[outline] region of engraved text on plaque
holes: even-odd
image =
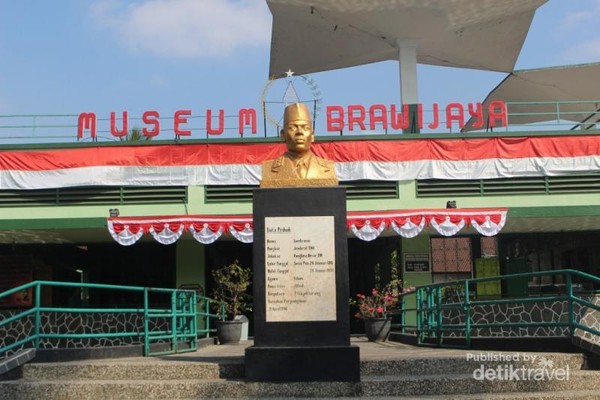
[[[265,256],[266,322],[327,321],[336,321],[336,288],[334,226],[334,216],[306,217],[265,217]]]

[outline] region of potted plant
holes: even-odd
[[[357,310],[355,314],[356,318],[363,319],[365,327],[365,332],[369,341],[386,341],[389,334],[391,326],[391,319],[390,312],[394,309],[398,307],[398,294],[401,289],[401,280],[394,280],[386,285],[383,289],[372,288],[370,295],[358,293],[355,299],[350,299],[350,304],[356,306]]]
[[[212,274],[215,283],[215,287],[212,293],[214,299],[218,301],[216,313],[224,313],[225,320],[216,321],[217,335],[220,344],[229,343],[237,343],[241,340],[242,327],[243,321],[234,318],[243,314],[242,312],[251,310],[251,296],[247,292],[251,282],[252,272],[250,268],[243,267],[237,259],[234,262],[219,269],[213,270]]]

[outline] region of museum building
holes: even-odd
[[[316,132],[315,155],[336,162],[336,173],[347,194],[350,294],[360,293],[399,277],[408,287],[465,278],[570,268],[600,276],[600,131],[598,127],[598,90],[591,89],[600,65],[530,71],[513,71],[508,78],[479,105],[452,104],[441,108],[418,104],[415,98],[402,98],[409,110],[380,105],[364,105],[354,108],[330,105],[325,116],[330,131]],[[230,121],[219,116],[201,115],[207,125],[200,135],[186,131],[188,112],[168,118],[173,127],[147,141],[104,141],[93,136],[96,122],[87,112],[77,117],[71,143],[3,144],[0,153],[0,292],[33,280],[47,280],[177,288],[196,288],[202,293],[211,294],[211,271],[238,259],[244,265],[252,265],[252,193],[259,188],[261,163],[286,151],[279,138],[264,131],[227,140],[207,132],[231,125],[256,130],[256,116],[244,109]],[[537,294],[547,286],[559,287],[564,284],[557,275],[530,279],[524,284],[490,286],[488,296]],[[274,48],[289,14],[278,1],[268,1],[274,16]],[[123,124],[127,114],[118,112],[104,131],[116,137],[128,133]],[[70,293],[57,290],[43,300],[48,304],[66,304]],[[90,304],[124,304],[129,300],[90,296],[84,300]],[[13,296],[0,305],[5,308],[29,306],[31,300]],[[150,137],[156,116],[150,112],[141,118]],[[439,116],[442,133],[420,133]],[[334,130],[362,130],[373,125],[376,133],[345,135]],[[515,78],[528,73],[533,87],[523,87]],[[568,85],[578,98],[567,98],[560,84]],[[558,91],[537,90],[551,80]],[[298,74],[314,72],[310,67],[297,66]],[[286,63],[272,59],[272,70],[283,71],[273,62]],[[525,20],[530,21],[534,11],[528,10]],[[343,124],[340,119],[340,112],[348,112]]]

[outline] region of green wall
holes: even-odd
[[[176,287],[187,284],[200,284],[206,291],[206,278],[205,255],[205,246],[195,240],[179,240],[176,244]],[[204,319],[198,318],[198,328],[204,328]],[[198,303],[199,307],[204,303]]]
[[[399,199],[373,200],[352,200],[348,202],[348,211],[378,210],[395,210],[400,209],[404,210],[430,208],[445,208],[447,200],[456,200],[458,208],[485,208],[494,207],[525,208],[532,207],[546,209],[550,212],[557,207],[566,207],[595,206],[596,211],[600,205],[600,197],[598,193],[580,194],[524,195],[478,196],[472,196],[464,197],[458,196],[423,198],[416,198],[416,181],[399,181]]]
[[[404,286],[418,286],[432,283],[432,278],[431,271],[427,272],[404,272],[404,255],[408,253],[425,253],[430,255],[430,241],[428,235],[419,235],[411,239],[403,238],[402,241],[402,265]],[[404,300],[404,308],[416,308],[416,295],[408,295]],[[407,325],[416,325],[416,312],[411,312],[406,316],[405,323]],[[430,269],[431,267],[431,258],[430,260]]]
[[[97,228],[105,225],[109,208],[119,208],[121,217],[134,216],[213,214],[252,214],[252,202],[205,203],[205,192],[203,186],[189,186],[187,204],[158,204],[122,205],[50,206],[0,207],[0,220],[4,229],[44,229]],[[347,206],[348,211],[413,209],[432,208],[445,208],[447,200],[456,200],[459,208],[495,207],[507,207],[511,209],[534,208],[545,214],[556,214],[560,209],[576,208],[580,211],[597,214],[600,206],[600,197],[597,193],[583,194],[532,195],[496,196],[480,196],[444,198],[416,198],[416,181],[400,181],[399,186],[399,199],[385,199],[349,200]]]

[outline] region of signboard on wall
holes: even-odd
[[[430,258],[428,253],[408,253],[404,255],[404,272],[430,272]]]

